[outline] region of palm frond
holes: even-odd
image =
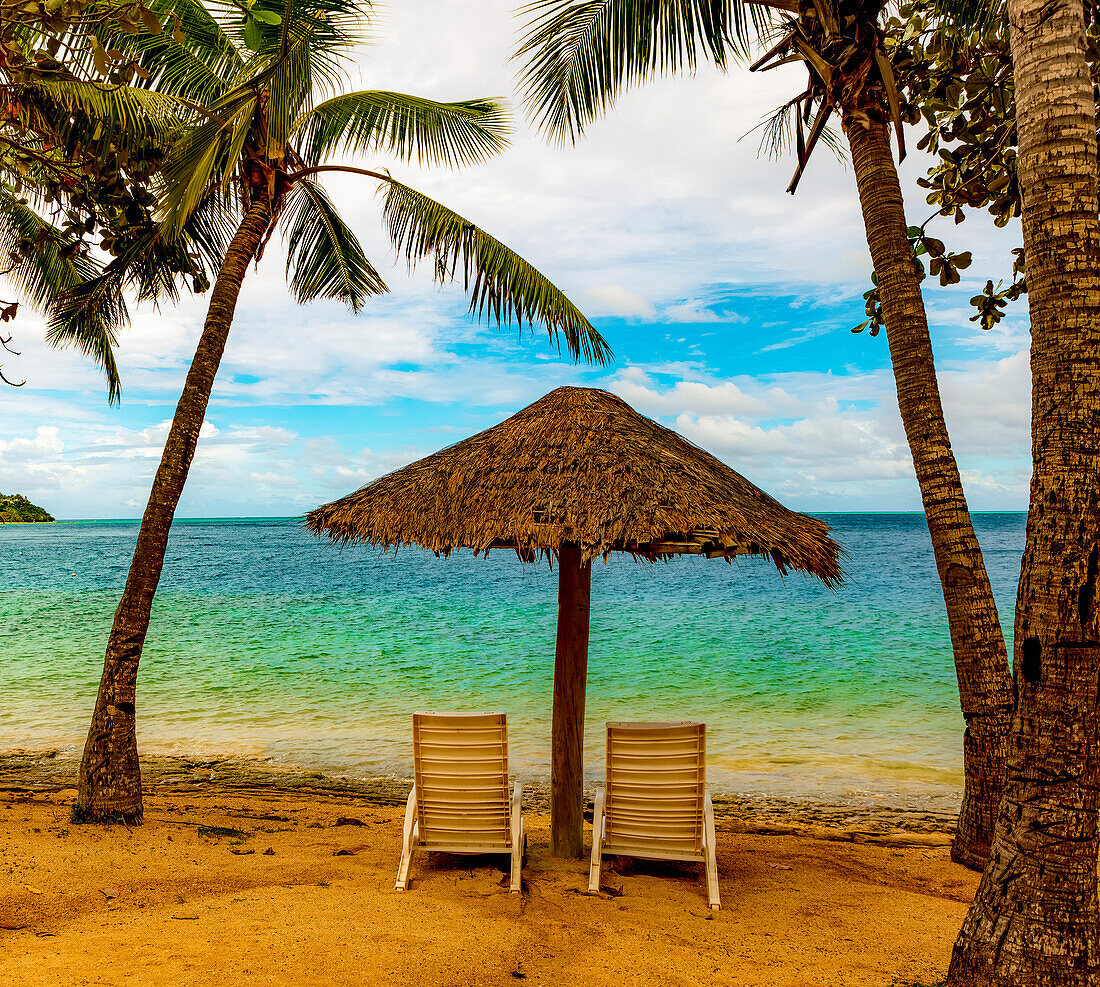
[[[613,356],[609,345],[579,310],[549,279],[495,238],[436,201],[391,178],[385,184],[383,214],[393,244],[412,267],[425,258],[432,258],[436,279],[442,283],[454,279],[460,270],[465,288],[470,295],[470,313],[501,325],[542,323],[553,341],[563,340],[575,361],[583,355],[586,362],[607,365]]]
[[[334,49],[343,49],[343,43],[334,44],[329,25],[311,3],[300,0],[263,0],[252,8],[250,17],[267,12],[275,23],[253,22],[251,31],[256,37],[254,44],[258,58],[271,65],[274,70],[269,81],[266,114],[267,157],[278,159],[284,152],[295,121],[310,104],[327,70],[343,75],[341,60]]]
[[[161,215],[166,227],[175,232],[182,231],[190,215],[206,198],[212,189],[217,189],[226,208],[231,207],[235,190],[234,181],[245,143],[251,133],[257,96],[245,90],[236,94],[229,105],[217,105],[217,112],[221,118],[205,121],[184,132],[171,146],[162,168],[163,191],[160,196]]]
[[[759,152],[775,160],[792,151],[801,158],[806,146],[805,124],[802,97],[797,97],[774,110],[753,130],[761,130]],[[842,162],[847,160],[846,144],[840,134],[832,127],[824,126],[818,139]]]
[[[700,60],[707,59],[724,69],[729,55],[744,56],[750,40],[750,25],[764,26],[770,16],[765,7],[737,0],[535,0],[520,11],[529,18],[516,58],[526,61],[519,77],[529,115],[551,138],[560,142],[573,141],[594,118],[607,111],[626,88],[656,75],[694,69]]]
[[[95,27],[90,33],[99,43],[99,47],[133,59],[150,76],[138,85],[205,105],[226,88],[226,81],[241,73],[243,62],[237,48],[201,0],[147,0],[145,5],[163,28],[160,32],[142,31],[131,33],[122,31],[110,20]],[[66,53],[66,63],[76,75],[95,77],[96,48],[85,43],[87,39],[78,35]]]
[[[82,335],[101,309],[111,312],[113,306],[120,306],[124,293],[131,289],[138,301],[158,304],[165,300],[173,302],[178,299],[181,277],[177,272],[177,265],[170,265],[164,261],[171,252],[189,257],[192,275],[207,277],[217,270],[223,260],[234,230],[229,213],[221,207],[217,190],[211,190],[205,199],[190,215],[182,233],[174,243],[165,244],[163,227],[152,225],[143,236],[128,237],[122,244],[122,251],[101,270],[97,267],[78,271],[79,278],[55,295],[50,304],[47,338],[59,342]],[[112,313],[113,325],[121,327],[129,320],[123,305]]]
[[[827,123],[833,111],[832,104],[823,101],[818,104],[817,111],[808,133],[798,148],[796,169],[786,190],[789,194],[794,194],[809,161],[817,142],[827,130]]]
[[[123,296],[124,278],[120,271],[106,271],[80,280],[59,294],[49,310],[46,339],[50,345],[58,347],[72,345],[101,365],[108,383],[108,403],[119,404],[121,395],[121,382],[114,354],[114,348],[117,344],[117,330],[129,323],[129,317]]]
[[[197,260],[200,266],[209,274],[217,272],[228,250],[229,245],[237,229],[237,218],[234,212],[224,208],[224,196],[220,188],[215,187],[208,190],[207,194],[196,208],[192,210],[184,226],[181,247]]]
[[[237,35],[248,54],[245,67],[250,75],[265,71],[267,93],[265,138],[268,158],[278,159],[284,152],[296,120],[309,109],[315,98],[340,91],[348,82],[349,51],[357,39],[350,26],[362,18],[362,10],[355,0],[258,0],[248,6],[247,13],[240,7],[236,15],[223,18],[228,33]]]
[[[111,39],[115,47],[134,55],[150,76],[146,83],[150,88],[204,105],[211,103],[227,90],[228,81],[242,74],[244,61],[239,51],[207,8],[197,0],[162,0],[149,6],[166,27],[161,34],[140,34]],[[176,19],[180,28],[176,32]]]
[[[287,233],[287,279],[298,301],[305,302],[320,298],[340,299],[354,311],[358,311],[368,296],[386,293],[388,289],[382,278],[368,260],[358,239],[342,219],[321,187],[304,179],[296,183],[290,197],[285,218]]]
[[[170,96],[136,87],[107,87],[75,80],[51,80],[10,87],[8,98],[21,123],[33,131],[55,135],[64,143],[73,135],[83,143],[96,140],[123,146],[150,141],[167,144],[181,124],[182,105]]]
[[[201,0],[241,51],[266,52],[285,50],[294,38],[310,34],[317,38],[319,44],[331,45],[332,49],[346,51],[356,44],[368,40],[368,30],[374,15],[374,7],[370,0],[261,0],[248,4],[235,0]],[[277,18],[269,17],[271,13],[279,14]]]
[[[56,299],[72,287],[99,276],[102,270],[95,261],[79,252],[70,254],[62,248],[73,245],[61,232],[6,190],[0,190],[0,255],[14,254],[18,258],[4,275],[38,311],[49,312]],[[101,304],[90,307],[78,318],[62,326],[50,325],[46,339],[53,346],[72,345],[99,364],[107,381],[109,402],[118,403],[121,385],[113,350],[117,342],[117,330],[127,322],[126,305],[120,293],[112,293],[103,299]],[[20,251],[20,241],[28,241],[35,246],[28,252]]]
[[[509,127],[504,106],[494,99],[482,99],[451,103],[443,103],[399,93],[380,91],[363,91],[335,97],[318,105],[298,120],[294,126],[304,159],[309,165],[317,165],[336,151],[359,153],[382,152],[422,164],[469,165],[501,152],[507,147]]]

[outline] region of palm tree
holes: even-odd
[[[524,9],[533,18],[518,56],[527,60],[521,77],[529,110],[553,139],[573,140],[594,117],[610,108],[623,89],[660,72],[693,68],[704,57],[725,69],[729,55],[744,56],[752,26],[770,47],[754,69],[797,60],[808,67],[808,87],[783,108],[779,122],[793,122],[799,164],[789,190],[793,191],[832,114],[839,117],[850,148],[870,252],[877,276],[900,410],[921,493],[948,616],[963,715],[965,788],[952,854],[955,860],[979,869],[987,858],[1002,781],[1012,697],[1003,633],[943,416],[919,275],[911,251],[898,176],[888,140],[892,125],[901,153],[905,153],[897,93],[880,26],[884,5],[880,0],[542,0]]]
[[[231,232],[212,291],[203,331],[180,398],[142,522],[132,563],[107,646],[103,675],[82,762],[74,819],[142,819],[142,801],[135,735],[136,675],[174,513],[184,485],[248,264],[260,258],[267,240],[280,225],[287,239],[287,280],[297,300],[341,299],[354,311],[387,287],[318,180],[325,173],[344,172],[371,178],[385,190],[382,210],[395,246],[411,265],[428,257],[440,282],[461,275],[471,298],[471,310],[499,324],[539,322],[575,356],[602,363],[611,357],[606,343],[570,301],[532,266],[472,223],[382,171],[331,162],[339,153],[388,153],[400,159],[450,166],[471,165],[506,147],[506,121],[500,104],[488,99],[445,104],[387,91],[341,93],[339,87],[366,11],[353,0],[261,0],[205,6],[195,0],[164,0],[157,15],[173,17],[173,29],[154,36],[128,35],[110,39],[112,48],[136,54],[153,90],[170,95],[191,111],[188,125],[174,136],[159,190],[166,236],[191,228],[208,243],[221,243],[227,226]]]
[[[1053,984],[1084,987],[1100,977],[1100,910],[1097,893],[1100,685],[1100,449],[1100,222],[1098,218],[1097,120],[1089,62],[1091,23],[1080,0],[1045,6],[1040,0],[1010,0],[1004,3],[953,4],[960,19],[1007,14],[1015,84],[1019,151],[1017,173],[1021,192],[1031,331],[1033,469],[1026,541],[1016,605],[1014,670],[1017,695],[1005,786],[990,860],[954,948],[948,981],[952,986]]]

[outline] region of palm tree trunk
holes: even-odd
[[[181,395],[141,525],[130,570],[109,638],[98,696],[81,764],[77,802],[73,809],[73,821],[122,821],[138,824],[142,818],[142,797],[135,728],[135,700],[138,666],[150,619],[151,606],[158,585],[174,513],[185,484],[246,271],[269,225],[271,213],[266,196],[260,196],[249,208],[230,245],[213,288],[204,328]]]
[[[1026,540],[1017,599],[1014,648],[1016,701],[1006,782],[990,861],[955,946],[948,978],[951,985],[1087,985],[1100,976],[1100,910],[1097,899],[1098,734],[1100,730],[1100,608],[1097,601],[1100,541],[1100,223],[1098,219],[1096,117],[1086,54],[1085,18],[1081,1],[1009,0],[1010,34],[1015,78],[1024,238],[1031,330],[1033,470]]]
[[[1013,698],[1005,642],[979,543],[976,539],[943,414],[918,273],[908,240],[901,192],[885,122],[862,123],[845,120],[845,131],[850,145],[871,256],[878,279],[900,411],[922,497],[947,612],[963,716],[966,724],[963,744],[965,788],[951,857],[958,862],[979,870],[988,858],[1003,778]]]

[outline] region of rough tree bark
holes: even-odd
[[[246,271],[269,226],[271,211],[267,197],[261,194],[248,210],[229,247],[215,282],[202,334],[178,404],[139,531],[133,559],[109,637],[99,692],[81,763],[77,803],[73,809],[73,821],[120,821],[140,823],[143,807],[135,727],[135,701],[138,667],[149,624],[151,607],[159,581],[173,517],[187,477]]]
[[[850,146],[870,252],[878,280],[900,412],[920,490],[946,606],[963,716],[965,721],[964,748],[965,789],[951,857],[956,861],[979,870],[988,858],[1003,777],[1012,702],[1006,646],[983,557],[975,535],[943,415],[918,270],[909,245],[901,191],[885,121],[871,113],[871,124],[846,118],[844,128]]]
[[[1097,888],[1098,687],[1100,683],[1100,614],[1097,603],[1100,494],[1100,223],[1098,219],[1096,118],[1086,57],[1084,12],[1080,0],[1009,0],[1010,34],[1015,77],[1024,240],[1032,331],[1032,477],[1026,541],[1017,598],[1014,665],[1016,700],[1005,789],[998,817],[992,856],[955,946],[948,979],[952,986],[991,985],[1070,987],[1094,983],[1100,971]]]

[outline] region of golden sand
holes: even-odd
[[[548,817],[526,813],[530,849],[520,895],[501,887],[506,859],[418,854],[409,892],[393,891],[403,811],[356,797],[281,793],[148,795],[144,827],[70,826],[67,815],[74,791],[5,795],[0,803],[0,985],[165,985],[494,984],[629,985],[633,984],[848,985],[932,984],[941,978],[978,876],[950,862],[943,840],[898,837],[885,846],[800,836],[737,832],[737,823],[719,823],[718,857],[723,909],[712,914],[697,866],[607,860],[603,880],[613,893],[587,894],[587,864],[548,857]]]

